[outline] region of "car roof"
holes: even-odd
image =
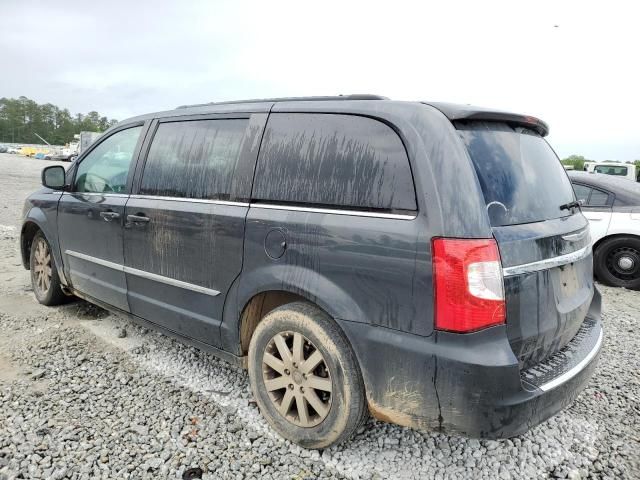
[[[616,195],[616,199],[627,205],[640,205],[640,184],[629,179],[616,177],[612,175],[593,173],[578,171],[568,171],[567,173],[572,182],[582,183],[589,186],[606,190]]]
[[[117,125],[122,125],[127,123],[138,122],[154,118],[198,114],[222,113],[261,112],[268,113],[275,104],[290,105],[306,102],[307,105],[317,105],[326,102],[338,102],[347,109],[350,102],[355,106],[364,103],[375,104],[377,109],[392,108],[400,103],[419,104],[427,105],[438,110],[451,121],[470,120],[500,121],[533,129],[542,136],[548,135],[549,129],[548,125],[538,118],[499,110],[468,105],[440,102],[416,101],[395,101],[381,95],[365,94],[353,94],[351,95],[271,98],[206,103],[180,106],[174,110],[151,113],[127,119]]]

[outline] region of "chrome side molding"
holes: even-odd
[[[66,250],[64,254],[74,257],[97,264],[112,269],[123,272],[124,270],[124,266],[120,264],[109,261],[88,255],[70,250]]]
[[[410,220],[414,220],[417,216],[417,214],[398,214],[357,210],[323,208],[295,206],[291,205],[283,205],[263,203],[251,203],[250,208],[268,209],[301,212],[316,213],[342,215],[391,219]]]
[[[250,203],[246,202],[240,202],[220,200],[198,199],[182,197],[159,196],[153,195],[134,194],[129,196],[132,199],[157,200],[178,202],[197,203],[210,204],[232,206],[248,207]]]
[[[580,249],[570,253],[538,261],[520,265],[503,268],[503,276],[505,277],[545,270],[579,261],[591,255],[592,251],[591,245],[589,245]]]
[[[64,254],[97,264],[115,270],[169,285],[213,296],[218,296],[221,292],[215,290],[164,276],[126,266],[116,263],[70,250],[66,250]]]

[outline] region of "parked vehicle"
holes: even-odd
[[[597,278],[605,284],[633,289],[640,289],[640,185],[627,180],[606,175],[596,175],[583,172],[571,172],[569,175],[578,199],[583,202],[583,213],[589,220],[594,253],[594,268]]]
[[[34,147],[21,147],[19,153],[22,155],[30,157],[35,155],[37,151]]]
[[[205,104],[131,118],[110,129],[65,171],[59,165],[43,169],[43,188],[27,199],[21,241],[24,266],[30,269],[36,299],[47,306],[61,303],[69,293],[152,326],[248,368],[251,386],[260,411],[279,434],[305,447],[322,448],[348,438],[368,416],[403,425],[480,437],[506,437],[520,434],[568,405],[588,382],[601,347],[600,296],[594,286],[588,225],[560,162],[544,139],[547,124],[533,117],[449,104],[393,101],[375,96],[346,96]]]
[[[74,160],[77,156],[77,154],[72,152],[64,152],[63,150],[63,152],[52,154],[47,159],[58,161],[65,161],[70,162]]]
[[[589,162],[589,164],[585,166],[585,171],[592,173],[604,174],[624,178],[636,182],[640,182],[640,169],[633,164],[610,162]]]
[[[0,145],[0,153],[7,153],[8,151],[8,147],[4,146],[5,145]]]
[[[12,154],[18,154],[20,149],[17,147],[10,146],[7,150],[7,153]]]

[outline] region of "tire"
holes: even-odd
[[[605,240],[597,247],[594,259],[594,267],[597,278],[604,284],[616,287],[622,287],[636,290],[640,290],[640,238],[631,236],[617,236]]]
[[[271,426],[283,437],[305,448],[325,448],[348,439],[366,420],[368,413],[363,379],[355,355],[343,333],[331,318],[318,308],[304,302],[296,302],[279,307],[268,313],[258,325],[251,339],[248,356],[248,365],[251,387],[261,412]],[[291,402],[286,414],[280,412],[287,397]],[[285,346],[289,357],[283,361],[282,350]],[[302,354],[303,362],[296,362]]]
[[[30,253],[30,264],[31,280],[32,286],[35,296],[39,303],[49,306],[59,305],[68,302],[68,297],[63,293],[54,258],[49,244],[42,232],[38,232],[32,241]]]

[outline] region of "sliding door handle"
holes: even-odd
[[[150,218],[144,215],[127,215],[126,219],[128,223],[133,224],[146,224],[150,222]]]
[[[120,214],[116,212],[110,211],[104,211],[99,213],[100,217],[102,218],[107,222],[109,222],[120,217]]]

